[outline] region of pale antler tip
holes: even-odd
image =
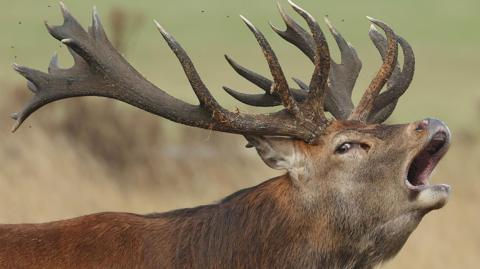
[[[333,35],[337,35],[338,33],[336,29],[328,18],[328,16],[327,18],[325,15],[324,20],[328,27],[330,31]]]
[[[11,133],[15,133],[16,131],[19,127],[19,125],[17,121],[11,129]]]
[[[279,1],[276,1],[277,8],[279,12],[284,19],[288,17],[284,8]]]
[[[378,31],[374,24],[372,23],[370,26],[370,27],[369,31],[372,32],[378,32]]]
[[[301,14],[302,13],[307,14],[308,16],[313,18],[308,12],[292,1],[290,0],[288,0],[288,2],[291,6],[296,12]]]
[[[268,23],[269,25],[273,30],[274,31],[278,33],[278,32],[282,32],[283,31],[279,29],[281,28],[276,27],[270,20]]]
[[[301,8],[298,6],[298,5],[291,0],[288,0],[288,3],[293,7]]]
[[[168,37],[169,35],[167,31],[165,29],[158,21],[154,19],[155,20],[153,20],[157,28],[164,37]]]
[[[92,11],[92,15],[95,23],[98,23],[99,18],[98,11],[97,7],[95,6],[93,6]]]
[[[58,60],[58,54],[55,50],[53,54],[52,53],[51,61],[56,63]]]
[[[14,63],[13,62],[12,67],[15,71],[19,73],[23,76],[23,66],[20,65],[16,63]]]
[[[305,19],[308,21],[309,19],[312,23],[316,23],[316,21],[315,17],[311,16],[313,15],[311,14],[304,9],[299,6],[291,1],[289,1],[289,2],[293,9]]]
[[[58,68],[58,55],[56,51],[55,51],[52,56],[49,64],[49,72],[52,71],[52,68]]]
[[[98,13],[97,7],[95,6],[93,6],[92,13],[92,25],[96,33],[97,32],[103,32],[102,25],[101,27],[100,17]]]
[[[373,18],[369,16],[366,16],[367,19],[374,24],[380,26],[383,24],[386,24],[383,21]]]
[[[73,43],[74,41],[74,40],[70,38],[66,38],[61,40],[62,43],[67,45]]]
[[[229,55],[225,54],[224,55],[225,59],[230,63],[233,61],[231,57]]]
[[[13,133],[15,133],[18,129],[20,126],[22,122],[19,120],[18,119],[18,115],[19,117],[18,113],[14,113],[11,115],[12,119],[14,119],[16,121],[14,125],[12,126],[11,131]]]
[[[247,18],[242,15],[239,15],[240,17],[244,22],[251,30],[256,32],[256,28],[255,27]]]
[[[249,20],[244,16],[240,14],[239,17],[245,22],[249,22]]]
[[[284,22],[286,22],[288,24],[287,22],[290,21],[290,17],[289,16],[286,12],[284,8],[280,3],[280,2],[277,1],[277,8]]]
[[[19,116],[19,113],[17,112],[13,112],[15,113],[11,113],[10,116],[12,119],[17,120]]]
[[[17,71],[19,71],[17,70],[21,67],[16,63],[12,63],[12,68]]]
[[[330,20],[329,20],[327,16],[324,16],[324,21],[328,26],[329,28],[333,28],[333,25],[332,25]]]
[[[275,1],[278,9],[281,11],[283,10],[283,8],[280,2],[281,1]]]
[[[60,1],[59,4],[62,12],[64,16],[65,17],[71,14],[69,12],[67,8],[67,7],[63,1]]]
[[[44,20],[44,24],[47,29],[47,31],[51,34],[53,31],[53,27],[49,24],[47,20]]]

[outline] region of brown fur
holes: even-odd
[[[423,215],[431,209],[415,209],[414,199],[403,184],[405,170],[408,162],[425,142],[428,134],[414,131],[415,123],[395,126],[377,125],[366,125],[348,122],[336,122],[328,128],[318,145],[311,145],[295,140],[286,140],[294,146],[297,155],[306,158],[301,163],[303,170],[296,179],[290,173],[267,181],[257,186],[237,192],[216,204],[142,216],[128,213],[100,213],[73,219],[41,224],[0,225],[0,268],[370,268],[396,254],[419,222]],[[333,152],[340,136],[370,145],[368,151],[354,152],[354,158],[343,159]]]

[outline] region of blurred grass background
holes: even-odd
[[[45,70],[53,51],[58,51],[62,67],[73,63],[64,46],[48,35],[42,22],[61,23],[61,17],[57,1],[0,1],[3,7],[0,18],[0,84],[4,92],[0,97],[0,223],[47,221],[101,211],[128,211],[142,213],[160,211],[212,202],[240,188],[253,185],[278,174],[263,165],[254,152],[243,148],[244,141],[239,137],[182,127],[110,100],[91,98],[68,100],[47,106],[30,118],[14,136],[8,131],[13,123],[7,116],[18,109],[30,98],[24,82],[9,66],[13,62]],[[480,60],[479,46],[480,2],[476,0],[448,1],[444,0],[364,1],[329,0],[315,1],[297,0],[299,4],[311,12],[318,20],[327,15],[337,28],[356,48],[364,65],[354,94],[357,100],[381,64],[377,51],[369,41],[367,15],[386,21],[414,47],[417,61],[415,78],[410,88],[401,100],[390,122],[409,122],[429,116],[442,119],[451,127],[454,139],[451,149],[433,177],[433,181],[451,184],[454,191],[450,202],[446,208],[428,215],[411,237],[400,254],[381,268],[477,268],[480,261],[480,211],[478,207],[480,200],[480,138],[479,134],[480,92],[476,86]],[[278,55],[286,74],[308,80],[312,70],[309,62],[297,49],[280,39],[268,26],[268,20],[278,26],[283,26],[273,1],[255,0],[179,0],[175,1],[153,0],[136,1],[118,0],[65,1],[70,10],[83,25],[90,24],[91,8],[96,5],[111,38],[135,67],[161,88],[182,99],[197,102],[179,64],[153,25],[152,19],[157,19],[188,51],[204,80],[216,97],[230,109],[253,110],[238,103],[220,89],[223,84],[247,92],[258,91],[233,72],[224,59],[222,54],[227,53],[242,64],[267,75],[268,69],[254,38],[240,20],[238,14],[245,15],[267,36]],[[338,59],[338,52],[329,36],[332,53]]]

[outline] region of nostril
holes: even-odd
[[[425,119],[421,121],[417,126],[415,130],[419,132],[422,131],[426,129],[429,123],[429,120],[427,119]]]

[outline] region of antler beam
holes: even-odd
[[[286,110],[282,110],[271,114],[252,115],[248,114],[231,112],[221,107],[209,92],[199,76],[192,62],[186,53],[176,40],[161,27],[157,25],[162,35],[179,60],[201,105],[194,105],[186,103],[168,94],[148,81],[127,62],[113,47],[105,34],[96,10],[93,11],[92,25],[87,33],[61,2],[61,8],[64,19],[62,26],[51,26],[47,24],[47,28],[51,35],[68,47],[74,59],[74,66],[68,69],[58,68],[56,55],[52,59],[48,73],[43,72],[14,64],[14,69],[28,80],[28,84],[34,95],[30,101],[20,112],[12,114],[12,118],[16,120],[13,132],[35,111],[47,104],[62,99],[80,96],[101,96],[116,99],[176,122],[191,126],[231,133],[257,135],[277,135],[294,137],[310,142],[315,135]]]
[[[254,115],[230,111],[222,107],[215,99],[201,79],[192,61],[180,44],[156,21],[157,28],[178,59],[200,104],[189,104],[170,95],[147,80],[126,61],[111,44],[106,35],[95,8],[92,17],[92,26],[86,31],[67,10],[64,4],[60,3],[64,21],[61,26],[46,26],[52,36],[67,46],[74,60],[74,65],[68,69],[60,69],[56,54],[52,58],[47,73],[14,64],[14,69],[27,79],[27,86],[35,95],[20,112],[11,115],[16,121],[13,132],[35,111],[47,104],[62,99],[80,96],[101,96],[119,100],[175,122],[201,128],[246,135],[263,135],[288,136],[314,143],[329,122],[324,112],[328,111],[337,119],[379,123],[385,121],[393,111],[401,95],[406,91],[413,77],[415,61],[412,49],[404,39],[396,35],[390,27],[381,21],[369,18],[371,22],[382,29],[386,35],[386,39],[372,26],[369,34],[372,41],[379,51],[384,62],[355,109],[351,100],[352,90],[362,65],[354,49],[338,32],[327,19],[325,20],[341,52],[341,60],[338,64],[330,58],[329,49],[321,28],[312,16],[300,7],[289,1],[293,9],[308,23],[309,33],[297,23],[279,6],[280,13],[286,25],[286,30],[282,31],[272,26],[275,32],[302,51],[315,65],[309,84],[294,78],[300,89],[290,89],[277,57],[263,34],[246,19],[241,17],[258,42],[267,61],[273,81],[245,68],[226,56],[227,60],[237,73],[264,90],[264,94],[243,94],[224,86],[225,91],[242,102],[256,106],[270,106],[283,105],[284,109],[274,113]],[[398,43],[403,50],[404,60],[402,69],[397,63]],[[380,93],[385,84],[386,90]]]

